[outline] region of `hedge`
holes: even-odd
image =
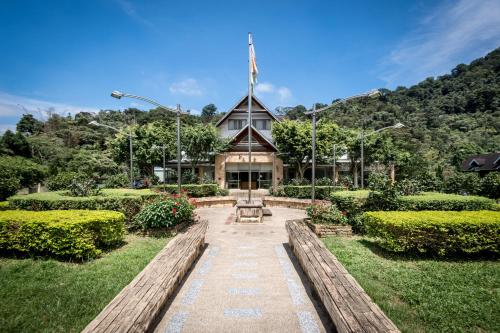
[[[398,199],[398,210],[443,210],[460,211],[465,210],[469,211],[482,210],[495,210],[495,201],[484,197],[476,196],[467,196],[452,194],[425,192],[421,194],[409,196],[400,196]]]
[[[191,197],[200,197],[215,196],[220,194],[220,190],[217,184],[186,184],[181,186],[181,191],[185,193]],[[165,187],[166,192],[173,194],[177,193],[178,189],[178,185],[168,184]],[[164,185],[155,185],[153,188],[157,190],[164,191]]]
[[[500,212],[492,211],[463,211],[459,212],[453,211],[435,211],[401,212],[368,212],[364,214],[365,226],[368,235],[376,238],[382,247],[393,252],[404,252],[436,255],[440,256],[466,254],[466,255],[485,253],[496,255],[500,254]]]
[[[451,194],[427,192],[418,195],[404,196],[397,196],[394,205],[391,210],[408,211],[433,210],[446,210],[457,211],[466,210],[470,211],[479,210],[494,210],[496,209],[494,200],[478,196],[466,196]],[[341,210],[345,210],[351,214],[370,210],[376,211],[381,210],[381,205],[369,197],[369,191],[347,191],[335,192],[331,194],[330,199]],[[371,197],[376,199],[376,196]]]
[[[63,191],[36,193],[27,195],[17,195],[9,198],[10,205],[14,208],[34,211],[57,210],[70,210],[74,209],[79,210],[109,210],[118,211],[124,213],[128,223],[139,212],[145,200],[159,196],[159,194],[148,190],[118,189],[104,189],[99,196],[77,197],[69,196],[67,191]]]
[[[0,211],[8,210],[10,209],[9,202],[7,201],[0,201]]]
[[[106,211],[73,210],[57,211],[48,211],[40,212],[15,210],[17,211],[0,211],[0,251],[4,252],[34,255],[46,255],[60,258],[81,260],[99,256],[103,250],[119,244],[124,240],[124,215],[118,212]]]
[[[305,199],[311,198],[312,192],[312,185],[281,185],[277,186],[276,190],[270,192],[272,195],[280,197],[287,197]],[[315,186],[315,197],[320,200],[329,199],[331,190],[333,192],[333,186]]]

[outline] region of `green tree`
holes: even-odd
[[[31,114],[23,114],[16,126],[16,130],[21,133],[31,135],[36,134],[41,132],[43,128],[43,122],[38,120]]]
[[[220,136],[214,125],[204,125],[200,124],[193,126],[187,126],[182,129],[182,147],[189,158],[191,166],[191,170],[193,174],[198,163],[203,160],[208,160],[215,154],[224,148],[226,143]]]
[[[0,140],[0,146],[5,154],[12,155],[27,157],[31,157],[31,149],[29,143],[24,135],[20,132],[14,133],[8,129],[3,135]]]
[[[297,169],[299,179],[303,181],[305,171],[310,167],[312,155],[312,126],[310,121],[285,120],[274,124],[272,130],[273,137],[278,148],[282,154],[281,156],[285,162],[295,165]],[[335,123],[321,120],[317,123],[316,136],[316,155],[319,162],[327,160],[331,155],[333,143],[342,142],[345,138],[345,134]]]
[[[214,118],[217,112],[217,107],[213,104],[209,104],[205,106],[204,106],[201,113],[201,120],[203,123],[207,123],[211,122]]]

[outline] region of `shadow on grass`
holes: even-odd
[[[368,249],[374,254],[387,260],[400,261],[431,261],[454,262],[479,261],[490,261],[494,262],[499,260],[498,256],[492,253],[471,254],[465,253],[458,253],[453,255],[441,256],[431,253],[401,253],[388,251],[379,245],[375,240],[364,238],[364,239],[355,240]]]

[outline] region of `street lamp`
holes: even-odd
[[[129,134],[125,133],[129,138],[130,159],[130,172],[131,188],[134,188],[133,164],[133,151],[132,136],[132,132],[130,128],[129,130]],[[88,124],[94,126],[105,127],[113,130],[117,132],[123,132],[119,129],[105,124],[98,123],[97,121],[92,121]]]
[[[178,189],[178,194],[182,193],[181,192],[181,154],[180,133],[180,116],[184,114],[189,114],[189,111],[185,112],[181,111],[181,107],[178,103],[175,110],[171,108],[164,106],[157,102],[151,99],[144,97],[121,92],[116,90],[111,93],[112,97],[119,99],[123,97],[133,98],[147,102],[167,111],[173,112],[176,114],[177,126],[177,167]]]
[[[388,129],[398,129],[406,126],[400,122],[399,122],[394,125],[381,128],[372,132],[367,135],[365,135],[364,130],[364,126],[363,124],[361,135],[361,187],[363,190],[364,186],[364,141],[365,137],[375,134]]]
[[[315,200],[315,173],[316,163],[315,159],[316,151],[316,114],[330,109],[338,105],[357,98],[368,97],[373,98],[380,95],[380,91],[375,89],[365,93],[348,97],[337,101],[325,107],[321,108],[317,110],[316,107],[316,103],[314,103],[313,107],[311,112],[304,113],[307,115],[312,115],[312,183],[311,204],[314,204]]]

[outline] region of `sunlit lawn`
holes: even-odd
[[[351,238],[331,237],[324,240],[327,247],[342,263],[373,299],[403,332],[500,332],[500,262],[492,260],[451,261],[413,258],[392,255],[380,249],[367,239],[355,237]]]
[[[90,322],[119,291],[131,281],[168,242],[168,238],[150,238],[128,235],[126,239],[127,244],[122,247],[111,252],[99,259],[82,264],[61,262],[53,260],[33,259],[22,259],[0,258],[0,332],[79,332]]]

